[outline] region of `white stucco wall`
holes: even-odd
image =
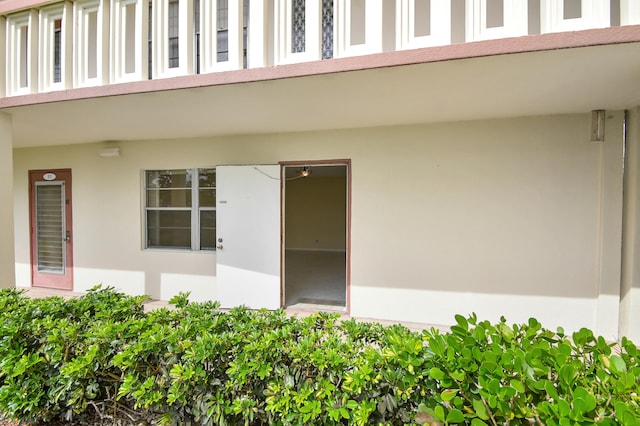
[[[15,283],[14,268],[14,256],[13,237],[14,233],[13,216],[13,207],[11,202],[13,195],[13,148],[11,122],[11,118],[4,113],[0,113],[0,288],[14,287]]]
[[[19,285],[29,285],[27,170],[70,167],[73,175],[75,290],[84,290],[100,282],[134,293],[146,293],[165,300],[180,291],[192,291],[195,299],[216,298],[215,253],[143,251],[141,240],[141,170],[148,169],[205,167],[220,164],[276,163],[280,161],[338,159],[352,159],[351,314],[355,316],[450,325],[455,314],[477,313],[483,319],[497,320],[501,315],[516,323],[535,316],[548,327],[564,326],[568,330],[588,326],[608,338],[617,338],[618,322],[622,156],[621,113],[609,114],[606,143],[589,142],[590,114],[586,114],[307,133],[223,137],[210,139],[120,142],[122,157],[110,159],[98,158],[99,144],[15,150],[16,273]]]
[[[624,221],[621,298],[620,309],[620,334],[627,336],[636,343],[640,340],[640,204],[640,106],[629,111],[628,115],[627,128],[625,188]]]

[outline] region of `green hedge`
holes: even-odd
[[[459,316],[448,334],[433,330],[415,333],[401,326],[384,327],[378,324],[338,320],[338,315],[318,313],[305,318],[289,317],[282,311],[251,311],[242,307],[223,313],[216,303],[188,303],[185,294],[172,301],[177,308],[156,310],[145,314],[142,305],[145,297],[132,297],[97,287],[85,296],[65,301],[61,298],[29,299],[15,289],[0,290],[0,414],[24,422],[71,420],[95,424],[290,425],[453,424],[490,425],[517,424],[560,425],[589,424],[640,425],[640,380],[639,349],[625,338],[615,347],[585,328],[569,336],[544,329],[537,320],[510,326],[503,320],[497,324]]]

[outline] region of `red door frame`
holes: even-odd
[[[31,259],[31,274],[32,286],[66,290],[73,290],[73,250],[72,205],[71,169],[50,169],[46,170],[29,170],[29,193],[30,207],[29,211],[30,229]],[[66,255],[65,271],[64,274],[52,274],[42,273],[38,271],[37,259],[36,224],[36,190],[35,192],[36,182],[59,182],[64,181],[65,195],[65,228],[68,238],[65,245]]]

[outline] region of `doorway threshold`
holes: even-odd
[[[294,303],[289,305],[285,308],[295,310],[299,309],[304,310],[322,311],[333,312],[346,312],[346,305],[342,302],[338,302],[334,300],[325,299],[307,298],[300,298]]]

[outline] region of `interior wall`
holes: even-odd
[[[321,250],[344,251],[346,247],[346,177],[314,177],[312,173],[311,177],[292,180],[286,182],[285,202],[285,248],[290,249]]]
[[[216,298],[215,253],[142,250],[142,224],[141,173],[146,169],[209,167],[218,164],[276,164],[281,161],[303,161],[351,158],[351,312],[353,316],[442,324],[452,324],[455,314],[477,313],[480,317],[495,321],[502,315],[514,322],[536,317],[549,327],[563,326],[568,330],[584,327],[597,328],[606,338],[616,338],[618,322],[599,324],[598,306],[602,295],[619,298],[619,287],[612,289],[620,262],[620,229],[616,231],[615,216],[621,216],[622,207],[607,193],[616,187],[602,183],[603,173],[610,179],[622,176],[622,162],[608,159],[622,156],[622,140],[608,140],[603,144],[590,142],[590,113],[581,114],[287,134],[243,135],[205,139],[120,142],[121,158],[98,158],[99,144],[14,150],[14,184],[17,281],[22,285],[29,285],[29,252],[27,170],[71,167],[74,180],[75,284],[78,291],[102,282],[120,287],[131,293],[143,293],[166,299],[180,291],[192,290],[196,299]],[[623,125],[620,112],[607,117],[607,131]],[[609,251],[618,244],[617,253]]]
[[[14,263],[14,240],[13,207],[11,201],[13,197],[13,149],[11,117],[3,113],[0,113],[0,220],[0,251],[0,288],[6,288],[15,286]]]

